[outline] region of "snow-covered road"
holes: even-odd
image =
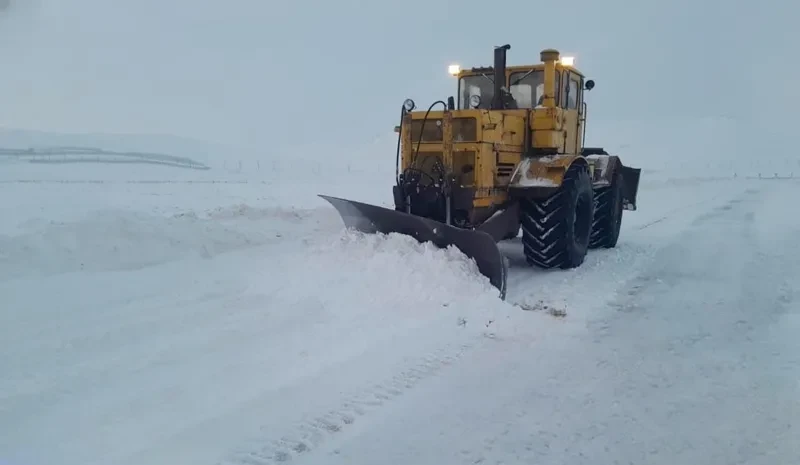
[[[796,441],[800,410],[800,254],[796,245],[800,224],[794,203],[800,195],[800,183],[790,180],[701,180],[656,184],[643,180],[639,211],[626,214],[618,249],[593,251],[578,270],[542,272],[524,266],[519,243],[502,244],[512,264],[507,303],[458,253],[431,249],[401,237],[363,237],[346,232],[330,207],[274,208],[253,194],[260,186],[224,198],[219,185],[47,184],[54,195],[53,207],[117,197],[146,208],[61,210],[55,223],[47,210],[24,214],[18,202],[43,186],[7,183],[0,188],[17,220],[5,224],[0,239],[0,336],[4,352],[0,365],[0,459],[19,465],[306,463],[310,464],[575,463],[800,463],[800,447]],[[194,208],[173,209],[177,189],[184,189]]]

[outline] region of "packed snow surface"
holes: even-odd
[[[322,192],[387,205],[392,177],[354,175],[362,184],[273,176],[268,179],[221,176],[214,170],[188,174],[171,167],[14,165],[0,175],[0,204],[4,217],[0,234],[0,460],[17,465],[336,464],[733,464],[800,463],[800,339],[800,217],[796,214],[800,183],[794,179],[674,178],[643,172],[638,212],[626,212],[618,248],[591,251],[581,268],[544,272],[526,266],[518,238],[501,244],[512,265],[506,302],[458,250],[439,250],[401,236],[371,236],[345,231],[334,209],[314,196]]]

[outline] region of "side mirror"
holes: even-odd
[[[452,110],[451,111],[455,109],[455,101],[453,96],[449,96],[447,99],[447,106],[448,110]]]
[[[595,85],[595,82],[591,79],[590,79],[585,82],[585,90],[589,91],[593,89]]]

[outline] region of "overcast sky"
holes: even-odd
[[[590,0],[562,1],[347,0],[12,0],[0,17],[0,126],[61,131],[146,132],[167,133],[246,146],[330,140],[366,141],[392,132],[403,98],[413,97],[421,107],[454,93],[455,82],[445,72],[451,61],[467,66],[492,64],[492,46],[510,43],[509,65],[537,61],[540,49],[554,47],[577,57],[576,64],[598,83],[590,95],[590,117],[598,121],[637,119],[664,121],[717,116],[735,119],[742,128],[766,124],[791,129],[797,124],[793,110],[800,101],[796,77],[800,34],[795,32],[800,8],[794,0],[765,0],[758,2],[710,0]]]

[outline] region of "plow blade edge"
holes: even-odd
[[[331,196],[318,195],[334,206],[339,213],[346,227],[370,234],[379,233],[399,233],[413,237],[420,242],[430,242],[443,249],[452,244],[468,257],[474,259],[481,274],[487,277],[492,285],[499,289],[501,299],[505,299],[508,271],[506,262],[493,238],[485,232],[458,228],[436,221],[404,212]]]

